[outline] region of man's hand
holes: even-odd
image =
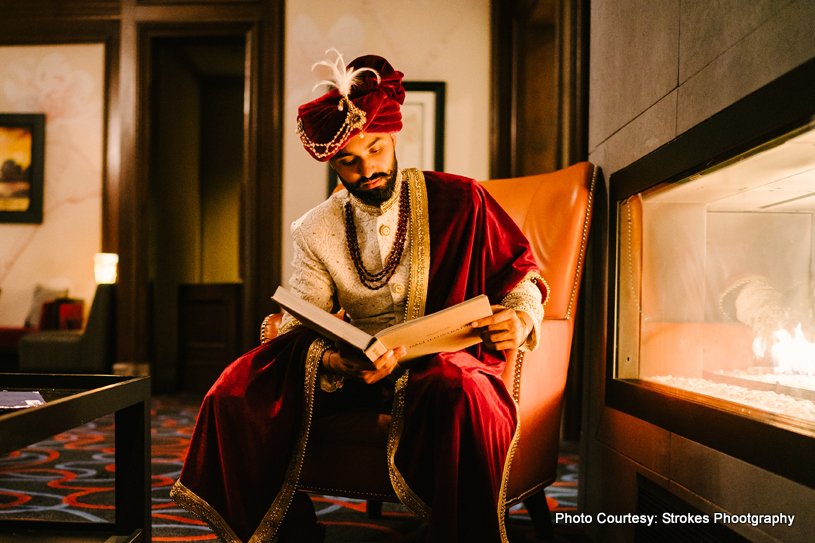
[[[339,351],[335,350],[327,351],[323,358],[323,365],[327,371],[350,378],[361,380],[368,384],[373,384],[392,373],[397,367],[399,359],[406,355],[406,348],[401,346],[385,353],[376,360],[372,362],[347,352],[341,347]]]
[[[516,349],[525,342],[533,327],[532,319],[526,312],[513,310],[500,305],[492,305],[493,316],[472,322],[473,328],[477,329],[486,347],[493,350],[499,350]]]

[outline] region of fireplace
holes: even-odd
[[[806,486],[815,489],[815,327],[815,99],[815,61],[810,61],[720,112],[649,155],[610,176],[609,287],[606,405]]]

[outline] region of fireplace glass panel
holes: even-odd
[[[815,218],[815,122],[732,159],[677,182],[661,185],[620,202],[618,215],[616,348],[615,377],[668,393],[811,433],[815,432]]]

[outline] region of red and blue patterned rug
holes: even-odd
[[[0,458],[0,519],[64,520],[112,522],[114,515],[114,494],[113,417],[109,416]],[[183,396],[161,396],[152,399],[152,503],[153,541],[193,542],[217,539],[207,526],[173,503],[169,496],[170,487],[179,475],[200,404],[200,399]],[[321,522],[327,525],[327,542],[340,543],[363,542],[404,543],[420,541],[424,524],[399,504],[384,504],[381,518],[371,519],[365,514],[365,501],[325,496],[312,496]],[[545,490],[551,512],[577,511],[577,455],[570,451],[560,456],[557,481]],[[510,542],[534,541],[531,519],[522,504],[511,509],[507,519]],[[585,541],[584,536],[564,525],[555,525],[556,541]]]

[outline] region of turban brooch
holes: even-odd
[[[353,136],[361,132],[393,133],[402,129],[400,106],[404,102],[405,94],[401,81],[404,74],[393,69],[386,59],[371,54],[354,59],[346,68],[341,54],[337,53],[337,58],[335,62],[323,61],[312,66],[324,65],[332,69],[332,79],[322,81],[316,85],[327,84],[332,88],[320,98],[300,106],[298,110],[297,131],[306,150],[317,160],[326,161],[336,154]]]

